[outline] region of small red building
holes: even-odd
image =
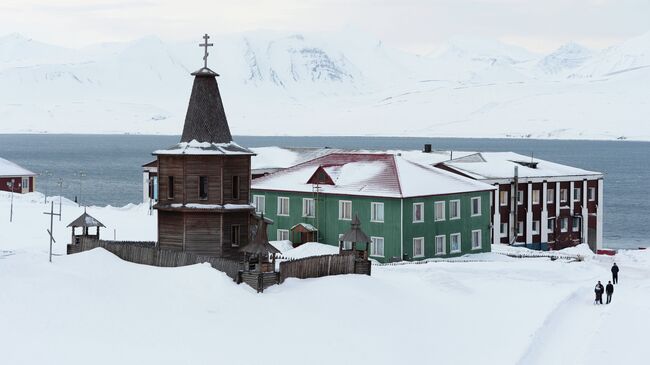
[[[33,192],[35,187],[35,180],[36,174],[12,162],[2,158],[0,158],[0,190],[5,191],[12,191],[16,193],[26,193]]]

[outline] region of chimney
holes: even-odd
[[[430,144],[424,144],[424,147],[423,152],[426,153],[431,153],[432,151],[432,145]]]

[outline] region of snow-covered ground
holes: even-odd
[[[71,256],[63,256],[70,232],[64,227],[84,210],[64,201],[62,222],[55,221],[55,256],[52,264],[47,259],[49,217],[40,194],[16,195],[14,222],[10,224],[8,194],[0,193],[0,361],[4,364],[254,364],[344,364],[361,363],[386,364],[434,363],[449,364],[645,364],[650,356],[650,347],[644,345],[650,322],[650,251],[621,251],[615,258],[622,271],[611,305],[594,306],[592,289],[597,280],[607,281],[613,258],[588,255],[583,263],[544,259],[514,259],[494,254],[481,256],[485,262],[382,266],[373,266],[373,276],[352,275],[303,280],[292,279],[259,295],[245,285],[235,285],[229,278],[205,264],[178,268],[158,268],[127,263],[100,249]],[[88,212],[106,225],[109,238],[115,228],[118,239],[155,240],[155,220],[142,205],[122,208],[88,208]],[[586,253],[579,248],[571,253]]]

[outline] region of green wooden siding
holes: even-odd
[[[339,220],[339,201],[347,200],[352,202],[352,216],[358,214],[364,232],[371,237],[382,237],[384,241],[384,257],[372,257],[384,263],[393,258],[402,258],[402,239],[404,253],[408,259],[412,259],[413,237],[425,237],[425,258],[435,257],[434,240],[435,235],[445,234],[447,247],[445,258],[459,254],[450,254],[449,243],[449,234],[458,232],[462,234],[461,254],[490,251],[490,192],[465,193],[445,196],[407,199],[403,199],[403,236],[399,235],[402,229],[401,213],[402,199],[322,194],[317,197],[311,193],[264,191],[253,189],[252,195],[265,195],[265,216],[273,220],[274,224],[269,226],[269,240],[278,240],[277,229],[289,230],[298,223],[310,223],[319,229],[318,241],[334,245],[338,244],[339,234],[345,233],[350,227],[350,220]],[[303,197],[316,199],[316,217],[312,218],[302,216]],[[371,202],[384,203],[384,222],[371,222]],[[446,221],[434,222],[434,202],[440,200],[446,201]],[[458,198],[461,202],[461,219],[449,221],[449,201]],[[424,223],[412,223],[413,202],[424,202]],[[471,230],[482,229],[482,250],[471,250]],[[286,197],[290,199],[288,216],[277,216],[278,197]],[[481,215],[477,217],[470,217],[470,198],[481,196]]]

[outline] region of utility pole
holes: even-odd
[[[14,187],[14,183],[13,178],[11,181],[7,182],[7,188],[8,186],[11,190],[11,196],[10,213],[10,222],[12,222],[13,216],[13,199]]]
[[[48,212],[44,212],[43,214],[50,215],[51,220],[50,223],[50,229],[48,230],[47,231],[50,237],[49,252],[49,261],[51,264],[52,260],[52,248],[53,242],[55,243],[56,242],[53,236],[53,217],[56,215],[61,215],[59,214],[54,213],[54,203],[52,200],[51,205],[51,210],[48,214]]]

